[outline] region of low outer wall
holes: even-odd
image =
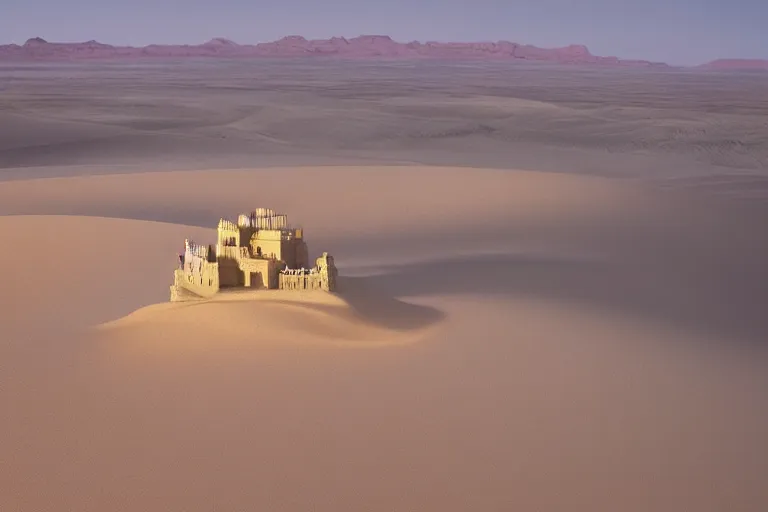
[[[174,286],[177,290],[171,292],[171,300],[174,300],[174,296],[179,297],[178,289],[180,288],[188,291],[198,296],[205,298],[211,297],[219,292],[218,272],[215,273],[216,278],[205,276],[202,277],[198,274],[190,274],[185,272],[181,269],[176,269],[174,273]]]
[[[294,275],[279,273],[279,289],[290,290],[315,290],[334,291],[329,284],[327,274],[323,273],[303,274]]]

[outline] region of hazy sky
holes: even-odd
[[[241,43],[256,43],[295,34],[311,38],[323,38],[335,35],[350,37],[362,34],[387,34],[397,40],[484,41],[506,40],[546,47],[560,46],[573,43],[586,44],[594,54],[665,61],[672,64],[695,64],[722,57],[768,58],[768,0],[361,0],[124,0],[0,0],[0,42],[21,44],[30,37],[38,36],[51,41],[83,41],[93,39],[111,44],[188,43],[203,42],[213,37],[225,37]]]

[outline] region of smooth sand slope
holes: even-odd
[[[765,398],[768,389],[766,229],[756,207],[577,176],[498,170],[434,168],[328,168],[160,173],[17,181],[0,184],[0,266],[5,273],[0,292],[0,510],[49,511],[158,510],[482,510],[763,511],[768,505]],[[275,207],[305,227],[311,251],[331,250],[340,266],[342,291],[338,295],[241,292],[198,303],[166,303],[177,248],[185,237],[208,242],[219,215],[230,217],[256,206]]]

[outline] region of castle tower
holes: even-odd
[[[335,266],[333,256],[331,256],[325,251],[316,261],[316,266],[321,275],[321,288],[327,291],[336,291],[337,287],[337,278],[338,272]]]

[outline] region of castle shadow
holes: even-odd
[[[468,294],[547,299],[571,303],[614,314],[626,315],[696,331],[728,342],[742,340],[764,344],[768,337],[768,323],[760,304],[765,304],[764,289],[742,285],[744,281],[724,279],[697,280],[673,267],[667,268],[643,260],[614,261],[582,260],[506,255],[471,257],[386,267],[382,273],[365,277],[344,279],[357,287],[366,288],[391,297]],[[353,302],[355,292],[349,292]]]
[[[369,278],[339,276],[337,280],[339,289],[336,293],[347,302],[352,312],[367,322],[390,329],[404,331],[426,328],[439,322],[445,318],[445,313],[433,307],[408,303],[396,298],[385,289],[369,286]]]

